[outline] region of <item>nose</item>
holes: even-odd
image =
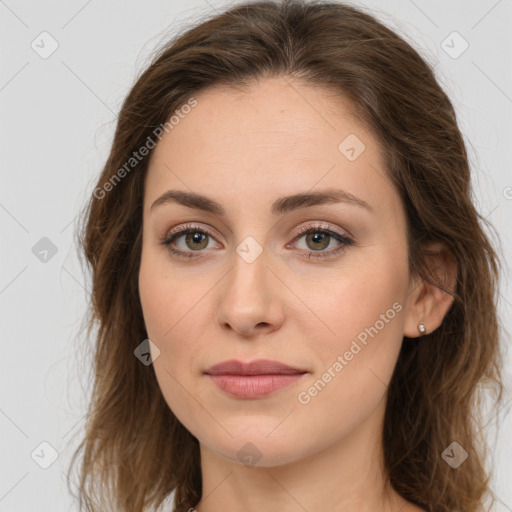
[[[245,337],[252,337],[263,334],[267,334],[279,329],[284,320],[284,313],[282,297],[285,287],[276,275],[276,272],[269,267],[265,250],[255,260],[250,263],[235,253],[233,267],[220,284],[218,302],[217,318],[222,329],[230,330]]]

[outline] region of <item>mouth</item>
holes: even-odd
[[[266,360],[258,360],[247,363],[235,360],[230,360],[215,365],[204,372],[220,390],[232,397],[248,399],[252,399],[265,397],[298,381],[309,372],[276,361]]]

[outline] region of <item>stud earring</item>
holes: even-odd
[[[420,336],[424,335],[426,333],[426,329],[422,321],[418,325],[418,330],[420,334]]]

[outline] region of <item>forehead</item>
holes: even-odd
[[[311,150],[317,147],[318,140],[323,139],[325,143],[320,150],[324,151],[330,145],[337,157],[338,145],[342,136],[355,131],[363,139],[367,139],[371,136],[353,114],[350,103],[330,90],[282,78],[272,78],[242,87],[217,86],[201,92],[195,96],[198,105],[188,114],[182,117],[177,126],[164,136],[168,143],[162,141],[155,153],[160,153],[170,144],[174,150],[186,140],[204,144],[198,149],[214,151],[218,155],[224,155],[228,158],[234,152],[239,153],[255,148],[261,150],[259,143],[263,142],[267,150],[261,157],[267,157],[271,154],[284,151],[279,143],[285,140],[294,147]],[[234,146],[240,142],[245,143],[244,147]],[[198,158],[204,154],[197,152]],[[197,155],[188,155],[192,158]]]
[[[145,209],[160,194],[170,188],[188,189],[214,196],[221,202],[236,205],[244,202],[271,201],[273,196],[317,188],[340,187],[370,202],[382,202],[382,195],[388,193],[397,197],[386,175],[377,142],[369,131],[353,116],[351,106],[347,101],[325,89],[281,78],[264,80],[244,89],[220,87],[208,89],[196,95],[197,105],[166,133],[153,151],[146,179]]]

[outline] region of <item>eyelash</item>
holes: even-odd
[[[299,229],[299,233],[292,242],[296,242],[306,234],[313,233],[321,233],[332,237],[341,243],[338,248],[325,252],[307,251],[307,255],[300,255],[307,259],[313,259],[332,258],[344,252],[347,246],[353,245],[354,241],[345,235],[336,231],[331,230],[327,226],[319,225],[308,225]],[[176,250],[170,247],[171,243],[181,236],[191,233],[197,232],[208,235],[209,237],[214,238],[213,234],[209,229],[191,224],[187,224],[175,232],[168,233],[159,239],[160,244],[166,246],[168,250],[171,254],[180,258],[189,259],[198,257],[194,253],[203,251],[182,251]]]

